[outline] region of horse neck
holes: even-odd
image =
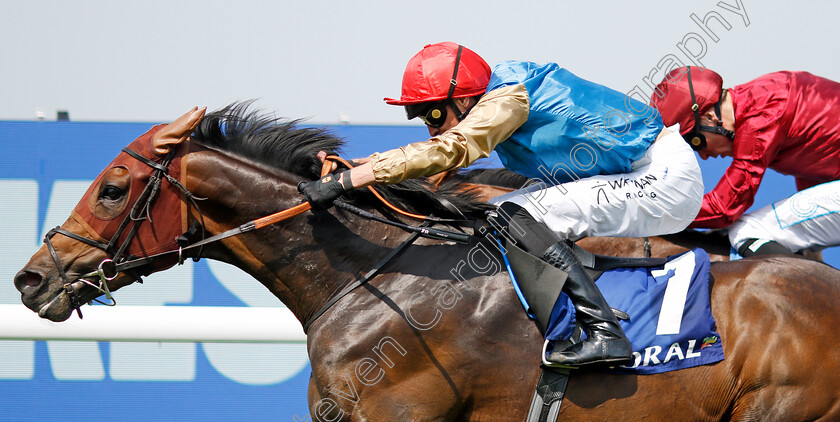
[[[387,243],[398,236],[391,229],[356,218],[347,219],[332,212],[308,212],[253,232],[229,238],[206,247],[202,253],[203,257],[227,262],[238,267],[262,283],[303,322],[324,305],[332,296],[372,267],[388,250],[379,243]],[[296,187],[301,178],[278,170],[274,170],[214,151],[191,152],[187,157],[186,186],[194,195],[208,199],[199,202],[207,236],[215,235],[248,222],[300,204],[303,200]],[[200,219],[197,210],[191,209],[190,214],[193,221]]]

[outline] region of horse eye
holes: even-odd
[[[123,190],[115,186],[109,185],[105,185],[102,189],[100,193],[100,198],[106,199],[108,200],[115,201],[119,199],[123,196],[124,192]]]

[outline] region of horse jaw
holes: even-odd
[[[56,279],[52,284],[58,285],[58,288],[54,288],[37,298],[28,298],[22,295],[22,300],[23,304],[36,313],[42,318],[55,322],[61,322],[69,319],[74,310],[102,295],[100,291],[82,281],[78,280],[71,282],[69,287],[65,288],[61,280]],[[122,274],[108,283],[110,291],[113,292],[126,285],[134,281],[131,277]],[[71,290],[76,298],[77,302],[74,306],[68,294],[67,289]],[[37,300],[43,297],[47,298],[43,300]]]

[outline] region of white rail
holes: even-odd
[[[306,337],[299,322],[288,309],[271,307],[212,307],[190,306],[82,306],[84,319],[80,320],[75,314],[65,322],[55,323],[41,318],[24,306],[7,304],[0,307],[0,340],[58,340],[103,341],[172,342],[243,342],[306,343]]]

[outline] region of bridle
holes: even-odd
[[[203,234],[204,220],[196,201],[204,199],[195,196],[175,178],[168,174],[169,166],[177,151],[172,149],[160,163],[150,160],[126,146],[122,151],[150,167],[153,171],[145,187],[127,215],[123,219],[111,239],[106,243],[91,239],[58,227],[51,229],[45,236],[44,241],[64,283],[63,289],[81,319],[82,315],[80,308],[83,303],[79,298],[77,292],[85,285],[91,286],[103,294],[109,302],[102,302],[97,299],[93,300],[108,306],[115,306],[116,302],[111,293],[107,282],[113,280],[120,272],[132,270],[128,274],[135,278],[132,282],[143,282],[136,268],[151,262],[143,258],[136,258],[126,253],[140,226],[146,220],[152,221],[150,211],[153,203],[161,189],[161,184],[164,179],[180,190],[183,194],[198,211],[201,222],[200,226]],[[57,233],[101,250],[111,256],[100,263],[95,271],[85,274],[74,280],[70,280],[51,241]],[[183,248],[179,248],[179,264],[183,263]],[[121,245],[116,245],[127,229],[129,230]],[[98,283],[87,278],[98,277]],[[166,252],[157,256],[171,254],[171,252]]]
[[[119,273],[125,272],[134,278],[129,284],[136,282],[142,283],[141,275],[147,275],[153,271],[142,272],[142,267],[152,264],[162,258],[177,255],[177,265],[184,264],[185,252],[199,251],[191,257],[196,262],[200,259],[203,246],[230,237],[256,230],[298,215],[311,209],[311,205],[307,202],[249,222],[205,239],[204,219],[197,202],[206,199],[195,196],[180,182],[169,174],[169,166],[177,152],[174,148],[158,163],[145,157],[128,147],[124,147],[122,151],[154,170],[144,189],[109,241],[105,243],[56,227],[50,230],[45,236],[44,241],[64,283],[63,288],[70,301],[72,307],[82,319],[81,307],[84,303],[77,294],[85,285],[92,287],[104,295],[109,302],[94,301],[112,307],[116,304],[107,283],[116,278]],[[142,257],[136,257],[126,253],[140,226],[146,220],[151,221],[151,208],[160,191],[164,179],[177,188],[197,211],[200,221],[177,239],[178,249],[166,251]],[[96,270],[72,280],[67,275],[51,240],[57,233],[99,249],[111,256],[99,263]],[[419,236],[468,243],[470,236],[464,233],[432,228],[427,225],[440,222],[455,222],[461,220],[450,220],[408,213],[390,204],[370,187],[374,195],[392,210],[412,218],[424,220],[424,225],[413,226],[382,218],[346,202],[337,201],[334,205],[364,218],[399,227],[413,233],[412,240]],[[357,281],[354,288],[364,283],[400,250],[411,242],[407,239],[402,246],[398,248],[366,276],[363,281]],[[352,168],[352,164],[336,156],[328,156],[322,168],[322,174],[329,173],[334,160]],[[335,302],[353,289],[349,289],[337,295],[309,321],[306,327]],[[188,243],[200,229],[200,240],[194,243]],[[117,246],[119,240],[128,228],[127,235],[121,244]]]

